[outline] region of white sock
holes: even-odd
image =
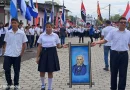
[[[48,78],[48,89],[52,90],[52,78]]]
[[[43,89],[45,86],[45,77],[41,77],[42,87]]]
[[[0,48],[0,56],[2,56],[2,48]]]

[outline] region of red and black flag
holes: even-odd
[[[99,1],[97,3],[97,11],[98,19],[102,24],[103,21],[100,10]]]
[[[128,1],[126,9],[123,15],[122,16],[126,18],[128,22],[129,21],[130,23],[130,6]]]
[[[81,4],[81,16],[84,22],[86,23],[86,12],[83,2]]]

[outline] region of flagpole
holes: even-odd
[[[52,0],[52,8],[53,14],[52,19],[53,17],[52,21],[52,24],[54,24],[54,0]]]

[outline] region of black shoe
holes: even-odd
[[[107,68],[103,68],[103,70],[108,71],[110,70]]]
[[[41,86],[41,90],[45,90],[45,87],[46,86],[43,85]],[[44,88],[42,88],[42,87],[43,86],[44,86]]]
[[[14,90],[19,90],[19,86],[17,84],[15,87],[14,85]]]
[[[10,90],[10,87],[12,86],[8,85],[7,86],[5,90]]]
[[[45,90],[45,88],[41,88],[41,90]]]

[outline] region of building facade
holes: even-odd
[[[4,24],[9,22],[10,20],[10,0],[0,0],[0,22],[3,22]],[[49,20],[50,15],[52,7],[52,2],[51,1],[47,1],[44,3],[38,3],[38,23],[42,26],[43,25],[44,15],[44,10],[46,7],[47,13],[47,20]],[[29,22],[30,24],[31,25],[35,24],[35,18],[32,17],[31,21],[27,21],[21,14],[20,10],[18,8],[18,17],[19,21],[22,21],[25,27]],[[61,13],[62,6],[55,2],[54,3],[54,24],[55,22],[57,13]],[[69,10],[65,9],[65,16],[67,17]]]

